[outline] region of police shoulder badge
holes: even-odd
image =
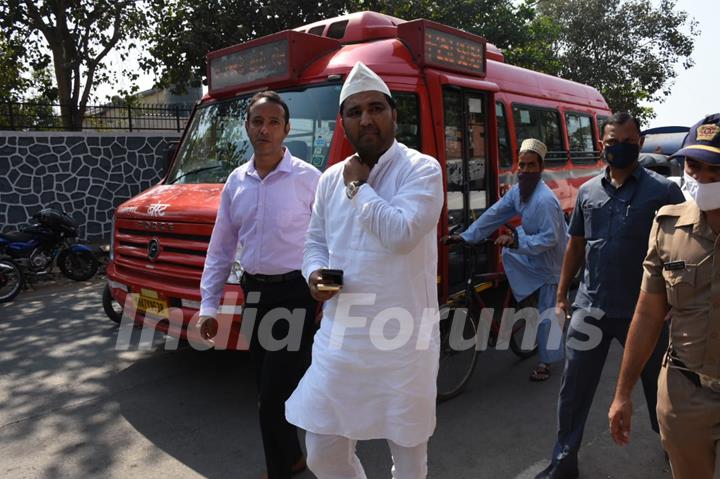
[[[720,127],[716,124],[703,124],[697,128],[697,132],[696,141],[712,141],[717,135],[720,131]]]

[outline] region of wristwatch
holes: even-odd
[[[355,180],[348,183],[346,187],[346,194],[347,198],[351,200],[355,197],[359,190],[362,185],[367,182],[364,180]]]

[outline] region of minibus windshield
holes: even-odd
[[[198,107],[183,141],[168,177],[167,183],[183,184],[188,183],[223,183],[234,169],[250,160],[253,152],[245,127],[246,114],[250,96],[243,96]],[[291,130],[284,143],[293,155],[322,170],[326,168],[331,140],[336,124],[340,84],[327,85],[278,92],[289,106]]]

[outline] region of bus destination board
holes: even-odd
[[[481,75],[485,74],[485,47],[483,43],[432,28],[424,28],[425,63],[442,68],[462,71],[470,74]]]
[[[235,86],[254,83],[265,80],[284,78],[288,76],[290,63],[289,59],[288,38],[281,38],[276,41],[264,44],[219,56],[210,59],[210,90],[215,91],[223,90]]]

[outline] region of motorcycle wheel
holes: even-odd
[[[106,284],[103,293],[102,301],[104,310],[109,319],[118,324],[121,322],[123,314],[123,308],[113,297],[109,285]]]
[[[10,302],[21,290],[24,284],[24,275],[18,265],[12,261],[2,259],[4,260],[0,260],[0,303]]]
[[[90,279],[96,274],[99,264],[97,259],[94,254],[88,251],[80,251],[74,252],[70,250],[66,250],[61,252],[57,259],[57,264],[62,273],[67,277],[76,281],[85,281]]]

